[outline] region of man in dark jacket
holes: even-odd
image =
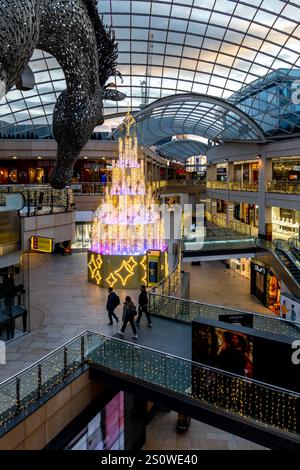
[[[152,327],[152,323],[149,311],[148,310],[148,296],[145,285],[141,285],[139,298],[138,303],[139,303],[138,316],[136,323],[138,325],[139,325],[141,318],[143,312],[144,312],[147,318],[148,323],[148,327]]]
[[[119,298],[115,292],[114,292],[112,287],[108,287],[108,295],[106,308],[108,312],[109,319],[109,323],[107,324],[112,325],[113,323],[113,317],[116,321],[117,324],[119,320],[114,311],[119,304],[120,302]]]

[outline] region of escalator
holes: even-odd
[[[300,299],[300,251],[298,247],[290,241],[288,243],[287,241],[278,239],[273,241],[273,243],[261,241],[260,239],[257,243],[264,250],[260,257],[262,261],[272,266],[277,275],[284,283],[292,295]]]

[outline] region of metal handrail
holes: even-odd
[[[213,304],[192,300],[182,298],[178,297],[161,294],[157,294],[153,292],[152,294],[157,296],[176,301],[179,301],[191,304],[208,307],[214,309],[218,309],[223,310],[232,314],[232,313],[250,315],[257,318],[264,318],[268,320],[277,322],[281,322],[285,323],[289,325],[295,325],[300,327],[300,322],[295,321],[291,322],[290,320],[282,318],[282,317],[273,316],[246,310],[242,310],[231,307],[222,306],[222,305]],[[299,332],[300,335],[300,329]]]
[[[300,397],[299,393],[236,374],[222,370],[164,352],[138,345],[116,338],[89,331],[85,331],[22,371],[1,384],[0,391],[4,397],[8,396],[7,409],[3,409],[0,415],[0,421],[2,425],[2,433],[6,432],[9,425],[14,426],[14,420],[31,405],[31,412],[40,406],[39,399],[48,395],[59,385],[61,386],[70,376],[85,366],[102,366],[125,376],[137,378],[181,395],[194,399],[195,403],[207,403],[217,409],[221,409],[248,420],[255,419],[259,423],[299,437],[298,419],[299,409],[298,404]],[[255,406],[251,400],[247,409],[235,402],[236,393],[250,393],[255,392],[264,406],[260,411],[259,418]],[[290,414],[285,415],[278,420],[276,415],[268,415],[269,396],[276,397],[276,405],[284,411],[288,405]],[[152,373],[148,374],[146,366],[153,355],[159,355],[160,359],[157,374],[157,380],[153,381]],[[198,390],[194,394],[188,391],[195,377],[217,380],[210,385],[214,388],[208,391],[208,384],[197,381]],[[122,349],[128,356],[128,351],[137,352],[138,367],[133,369],[135,361],[128,364],[122,360]],[[119,347],[118,354],[114,358],[110,353],[108,361],[106,354],[108,345],[115,345]],[[48,382],[42,384],[43,368],[50,364],[51,368],[51,375],[47,378]],[[160,377],[161,369],[166,367],[178,374],[176,378],[171,373],[167,381],[165,373]],[[56,356],[60,352],[63,359],[58,365],[49,361]],[[223,383],[227,390],[226,398],[218,385],[219,381]],[[34,379],[37,385],[26,390],[27,382],[31,384]],[[71,349],[72,344],[76,346],[75,351]],[[13,386],[12,390],[7,390],[9,385]],[[44,390],[41,385],[47,386]]]
[[[54,189],[49,185],[17,185],[0,185],[0,194],[21,194],[25,200],[24,205],[20,212],[20,215],[25,216],[36,215],[40,213],[53,213],[56,208],[68,212],[74,210],[74,202],[73,193],[69,186],[61,190]],[[28,208],[24,213],[24,208]]]

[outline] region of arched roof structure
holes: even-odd
[[[228,100],[252,117],[268,136],[288,136],[300,131],[299,115],[300,105],[292,102],[294,78],[299,76],[300,28],[299,24],[300,6],[299,1],[271,0],[98,0],[98,7],[106,23],[113,26],[119,46],[119,69],[123,76],[123,83],[118,82],[119,90],[127,94],[127,99],[120,103],[105,102],[105,116],[115,116],[128,110],[137,111],[159,99],[175,94],[198,93]],[[13,90],[0,103],[0,134],[15,134],[32,131],[46,138],[51,134],[52,113],[59,93],[65,88],[63,72],[55,59],[41,51],[35,51],[30,65],[35,74],[36,85],[32,91],[24,92]]]

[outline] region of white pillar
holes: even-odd
[[[267,159],[264,154],[261,154],[261,158],[259,160],[259,169],[258,192],[258,207],[259,205],[258,214],[258,228],[260,238],[271,239],[272,237],[272,208],[266,206],[266,182],[272,180],[272,159]]]

